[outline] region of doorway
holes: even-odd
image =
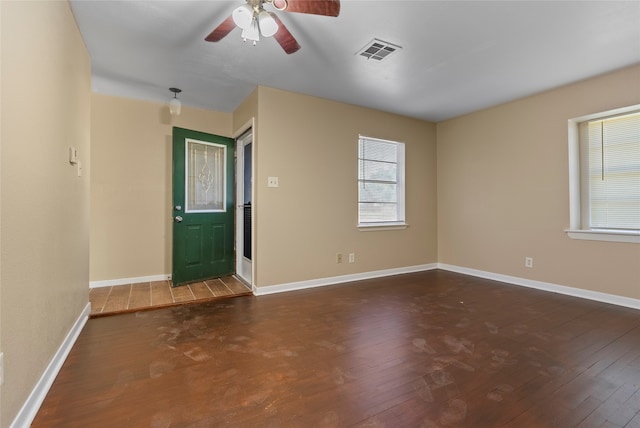
[[[246,284],[252,285],[253,267],[253,223],[252,219],[255,211],[252,186],[253,186],[253,133],[251,128],[242,134],[236,141],[236,164],[237,168],[236,181],[236,197],[238,202],[236,213],[236,275],[240,277]]]

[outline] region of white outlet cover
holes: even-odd
[[[279,187],[279,182],[278,177],[268,177],[268,187],[275,188]]]

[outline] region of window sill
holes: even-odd
[[[627,231],[605,230],[565,230],[569,237],[573,239],[617,242],[636,243],[640,243],[640,231]]]
[[[409,225],[403,222],[397,223],[378,223],[358,224],[358,231],[374,231],[395,230],[399,230],[406,229]]]

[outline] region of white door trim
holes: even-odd
[[[255,148],[255,132],[253,127],[254,121],[252,118],[239,132],[235,133],[236,143],[236,229],[235,233],[236,237],[236,275],[251,286],[254,284],[255,240],[255,184],[253,178],[255,175],[254,146]],[[251,178],[252,176],[251,191],[252,196],[251,205],[252,212],[251,221],[251,260],[244,257],[244,232],[243,228],[244,220],[244,166],[245,146],[251,143]]]

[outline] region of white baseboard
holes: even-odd
[[[160,275],[146,276],[141,277],[125,278],[108,280],[96,281],[91,281],[89,284],[89,288],[95,288],[112,286],[132,284],[138,283],[158,281],[171,280],[171,274],[164,274]]]
[[[30,394],[10,426],[10,428],[25,428],[30,426],[45,398],[58,373],[87,321],[90,313],[91,307],[89,302],[87,304],[73,325],[57,351]]]
[[[346,275],[260,287],[252,286],[253,294],[257,296],[324,286],[394,275],[437,269],[445,270],[526,287],[563,294],[640,310],[640,300],[616,295],[570,287],[556,284],[532,280],[441,263],[428,264]],[[171,273],[151,276],[118,279],[90,282],[90,288],[94,288],[154,281],[171,280]]]
[[[437,263],[428,264],[368,272],[330,277],[268,286],[260,287],[253,286],[253,294],[257,296],[266,295],[276,293],[313,288],[349,282],[395,275],[437,269]]]
[[[626,297],[599,292],[581,289],[550,283],[538,281],[484,271],[440,263],[438,263],[436,268],[491,280],[493,280],[530,288],[562,294],[615,305],[636,309],[640,309],[640,300]]]

